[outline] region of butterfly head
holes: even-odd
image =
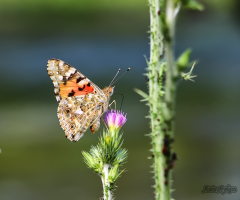
[[[104,89],[103,88],[103,93],[104,91],[105,95],[110,97],[110,95],[111,97],[114,91],[114,87],[109,87],[111,86],[107,87]]]

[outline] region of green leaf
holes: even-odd
[[[184,51],[180,56],[177,61],[177,66],[179,70],[179,71],[183,71],[185,69],[189,67],[189,61],[192,50],[190,49],[188,49]]]
[[[191,0],[187,2],[186,0],[182,0],[182,1],[186,1],[187,3],[188,4],[183,4],[184,7],[195,10],[199,10],[200,11],[204,10],[204,6],[195,0]]]
[[[169,30],[169,26],[166,21],[166,15],[162,15],[160,16],[161,24],[161,31],[163,35],[165,41],[169,43],[171,42],[170,32]]]
[[[140,90],[136,88],[134,88],[134,91],[144,98],[145,99],[149,99],[149,98],[148,94],[147,94],[141,90]]]
[[[190,0],[180,0],[180,1],[182,4],[184,6],[188,4]],[[178,3],[178,2],[179,1],[175,2]]]

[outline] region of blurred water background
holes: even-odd
[[[127,113],[128,120],[124,128],[124,147],[130,151],[125,173],[117,181],[116,199],[135,200],[154,200],[153,180],[150,166],[152,162],[146,158],[150,155],[150,139],[144,135],[149,133],[149,120],[145,118],[149,110],[132,89],[137,88],[147,91],[146,82],[144,75],[146,66],[144,56],[149,57],[149,14],[146,0],[104,0],[100,1],[74,0],[37,0],[33,1],[23,0],[0,0],[0,67],[1,71],[0,86],[1,95],[0,102],[0,199],[5,200],[50,199],[86,200],[99,199],[102,195],[102,185],[99,177],[86,167],[81,154],[82,150],[88,151],[91,145],[95,145],[104,126],[93,136],[88,130],[82,139],[75,144],[66,139],[57,119],[57,104],[53,90],[53,85],[46,71],[47,60],[51,58],[61,59],[73,66],[102,88],[108,85],[119,68],[124,70],[131,66],[131,71],[116,83],[115,91],[124,95],[123,111]],[[173,185],[175,189],[173,196],[176,200],[210,200],[240,199],[240,192],[233,194],[200,194],[204,185],[231,185],[240,188],[240,156],[239,145],[240,95],[239,91],[240,79],[240,43],[239,14],[240,4],[238,0],[212,1],[202,0],[206,10],[202,12],[184,10],[177,20],[175,53],[176,57],[189,47],[193,49],[192,60],[197,58],[199,62],[195,68],[196,82],[179,81],[177,100],[177,112],[174,148],[179,158],[174,168]],[[122,96],[114,95],[112,99],[116,100],[119,108]]]

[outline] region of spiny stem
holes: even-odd
[[[154,157],[154,165],[153,165],[155,180],[155,190],[156,200],[170,199],[171,179],[171,172],[169,169],[171,153],[171,149],[170,144],[165,144],[165,140],[173,137],[173,124],[175,104],[176,80],[179,74],[179,73],[174,63],[173,48],[173,37],[174,33],[175,17],[179,9],[175,11],[173,0],[162,1],[158,0],[150,0],[150,7],[151,33],[150,40],[150,58],[148,67],[149,85],[149,102],[151,123],[152,135],[152,150]],[[165,17],[159,18],[160,10],[159,5],[166,5],[162,10]],[[164,88],[163,83],[161,79],[164,71],[166,71],[166,83]],[[164,49],[165,51],[165,57],[166,61],[165,65],[162,59],[160,58],[164,56]],[[165,93],[162,97],[161,90],[164,89]]]
[[[150,10],[150,34],[151,32],[150,39],[150,57],[148,69],[149,73],[148,72],[149,82],[149,102],[151,123],[152,135],[152,143],[153,149],[152,149],[154,156],[154,165],[153,165],[155,180],[155,193],[156,199],[164,199],[164,192],[165,188],[163,180],[164,180],[164,166],[165,160],[161,152],[163,144],[162,145],[163,136],[161,128],[158,120],[161,120],[160,109],[161,111],[161,96],[158,94],[161,89],[162,85],[158,83],[159,75],[161,66],[160,59],[161,55],[163,55],[163,38],[161,32],[160,22],[159,17],[160,12],[159,1],[157,0],[149,0]]]
[[[104,172],[103,176],[101,176],[102,181],[103,185],[104,196],[104,200],[111,200],[112,198],[110,187],[110,185],[108,180],[109,170],[109,166],[111,165],[107,164],[104,164],[103,167],[103,174]]]
[[[194,0],[149,0],[150,16],[150,58],[147,62],[149,95],[138,89],[134,90],[143,97],[149,107],[149,113],[151,132],[149,135],[151,139],[152,148],[153,168],[155,183],[155,200],[169,200],[171,197],[171,185],[172,169],[177,156],[175,152],[173,152],[171,145],[173,141],[175,110],[175,104],[177,81],[181,76],[186,80],[190,80],[196,76],[192,76],[192,69],[187,73],[182,73],[189,65],[189,59],[191,50],[186,50],[179,58],[177,62],[174,59],[174,54],[173,50],[174,42],[174,33],[176,17],[182,5],[187,8],[202,10],[202,6]]]
[[[166,5],[166,22],[168,27],[169,33],[168,38],[169,36],[169,40],[165,40],[166,54],[166,68],[167,73],[165,91],[166,92],[165,99],[165,107],[164,105],[165,112],[163,112],[167,115],[165,115],[164,127],[166,130],[165,135],[170,139],[174,137],[173,133],[174,131],[175,106],[176,88],[176,81],[179,77],[179,73],[175,64],[173,52],[174,31],[175,27],[175,20],[176,14],[175,10],[174,1],[172,0],[167,0]],[[171,197],[171,187],[172,170],[169,170],[169,165],[171,165],[172,164],[169,158],[170,157],[172,152],[171,147],[169,147],[170,148],[169,150],[170,156],[166,157],[165,164],[165,170],[167,169],[168,170],[165,177],[165,183],[167,184],[165,190],[165,199],[170,199]],[[179,10],[179,8],[176,9]]]

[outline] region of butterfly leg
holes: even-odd
[[[101,115],[101,119],[105,126],[108,131],[109,131],[108,127],[107,127],[106,123]]]
[[[109,103],[109,107],[111,110],[111,106],[114,102],[115,106],[115,112],[116,110],[116,101],[114,99],[111,103],[110,105]]]

